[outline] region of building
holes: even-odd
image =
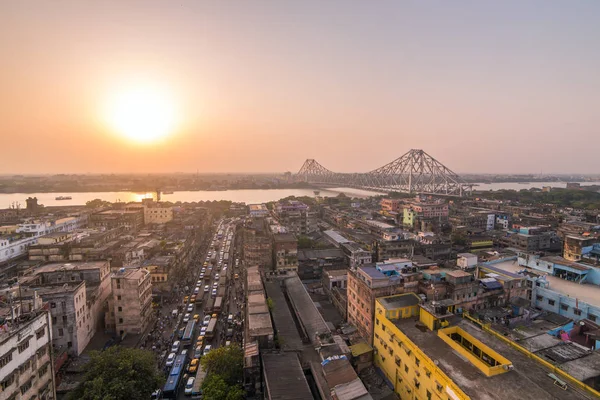
[[[307,235],[318,230],[317,219],[318,221],[318,212],[311,210],[309,206],[297,200],[287,200],[276,204],[274,208],[274,213],[281,224],[287,227],[289,231],[297,235]]]
[[[297,354],[293,352],[282,353],[262,354],[262,360],[264,383],[264,399],[269,400],[298,399],[313,399],[312,394]]]
[[[290,233],[275,233],[273,236],[273,265],[276,270],[289,270],[298,271],[298,249],[296,237]]]
[[[263,270],[272,270],[273,262],[273,242],[266,229],[266,222],[264,218],[253,218],[252,220],[248,221],[244,227],[243,240],[243,255],[245,265],[258,266]]]
[[[144,211],[143,206],[139,208],[121,209],[114,209],[102,211],[91,215],[90,220],[90,227],[102,227],[106,229],[111,229],[119,227],[124,227],[125,231],[134,232],[140,229],[144,223]]]
[[[477,265],[478,259],[477,255],[476,255],[469,253],[460,253],[458,254],[457,255],[457,266],[462,269],[467,269],[475,267]]]
[[[370,251],[364,250],[361,246],[354,242],[349,242],[340,244],[340,248],[347,258],[348,260],[348,265],[351,267],[357,267],[368,264],[372,263],[372,255]]]
[[[13,319],[13,313],[9,307],[2,307],[2,323],[0,331],[0,400],[37,399],[43,400],[56,399],[56,389],[52,356],[50,314],[47,309],[35,309],[28,313],[20,316],[17,323]]]
[[[340,249],[335,248],[331,249],[298,249],[298,275],[302,280],[313,279],[321,279],[323,272],[331,270],[342,269],[346,269],[348,265],[347,259],[344,253]]]
[[[173,207],[167,206],[160,203],[147,203],[144,209],[144,224],[164,224],[173,221]]]
[[[79,356],[86,347],[95,333],[96,325],[91,317],[89,308],[87,307],[86,286],[85,280],[75,283],[51,284],[22,287],[20,297],[33,299],[36,295],[40,297],[44,303],[48,304],[52,322],[52,344],[57,348],[65,349],[70,355]]]
[[[508,231],[510,232],[504,232],[500,235],[494,238],[494,244],[500,247],[509,247],[528,252],[543,251],[559,251],[561,246],[560,240],[554,232],[548,231],[538,231],[530,233],[523,229],[518,232]]]
[[[252,218],[263,218],[268,216],[269,212],[265,204],[249,204],[248,207],[249,213]]]
[[[369,344],[373,344],[373,319],[375,303],[375,299],[379,297],[408,292],[417,292],[419,281],[422,275],[412,264],[411,260],[401,261],[396,264],[391,259],[389,263],[379,263],[375,266],[366,266],[348,269],[348,321],[356,326],[360,334]]]
[[[135,269],[128,269],[122,268],[111,275],[112,295],[108,302],[108,309],[106,313],[106,329],[113,331],[122,336],[125,334],[143,334],[149,326],[152,320],[152,286],[150,273],[145,269],[141,268]]]
[[[415,201],[409,202],[403,207],[402,225],[408,228],[424,231],[435,231],[439,229],[442,223],[448,220],[449,211],[448,204],[441,200],[430,200],[423,198],[417,197]]]
[[[403,201],[400,199],[395,199],[383,198],[380,203],[382,211],[393,212],[401,212],[402,210]]]
[[[544,331],[535,333],[540,337],[530,337],[528,343],[519,344],[506,335],[497,332],[488,324],[473,320],[479,326],[451,314],[443,307],[419,303],[419,297],[410,294],[377,298],[374,339],[375,363],[383,372],[396,393],[403,399],[489,399],[593,399],[599,393],[577,378],[598,375],[597,367],[584,370],[598,360],[598,356],[589,353],[573,366],[569,365],[569,357],[576,352],[575,348],[568,349]],[[544,351],[544,344],[551,341],[562,349],[561,368],[547,369],[557,362],[549,360],[559,355]]]
[[[599,243],[599,239],[595,237],[585,236],[567,235],[564,239],[564,249],[563,254],[565,259],[572,261],[577,261],[582,260],[583,256],[593,250],[594,244]]]

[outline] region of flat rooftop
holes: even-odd
[[[337,232],[333,230],[328,230],[323,232],[324,235],[328,237],[335,242],[339,244],[343,243],[347,243],[351,241],[350,240],[345,238]]]
[[[569,400],[593,398],[569,384],[569,389],[565,391],[554,384],[554,380],[546,375],[551,372],[545,369],[535,361],[529,358],[503,341],[481,330],[468,321],[460,319],[454,325],[465,331],[510,361],[515,369],[495,376],[488,377],[465,358],[457,353],[434,332],[422,328],[416,323],[414,318],[394,320],[396,326],[431,359],[437,363],[441,370],[453,380],[471,399],[491,400],[522,399],[560,399]]]
[[[328,333],[330,331],[322,316],[313,302],[300,279],[299,279],[297,275],[284,280],[289,298],[294,308],[300,319],[300,321],[305,328],[311,342],[314,342],[316,333]]]
[[[262,357],[265,383],[267,387],[271,399],[276,400],[300,400],[313,399],[311,391],[296,353],[290,352],[277,354],[263,354]]]
[[[42,266],[35,270],[34,273],[37,274],[53,272],[61,270],[86,270],[99,269],[107,265],[107,261],[89,261],[85,262],[81,262],[59,263],[53,263]]]
[[[421,300],[418,296],[412,293],[408,293],[403,295],[392,295],[394,296],[380,298],[378,299],[382,306],[387,310],[393,310],[402,307],[413,306],[419,304]]]
[[[592,284],[580,284],[562,279],[551,275],[546,275],[546,279],[550,284],[549,289],[567,296],[572,297],[592,305],[600,306],[600,287]],[[493,266],[498,269],[516,274],[518,271],[522,271],[525,268],[512,261],[499,262]],[[531,271],[539,273],[536,269]]]

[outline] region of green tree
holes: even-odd
[[[298,247],[299,249],[303,249],[312,248],[314,245],[314,243],[312,239],[306,236],[300,235],[302,236],[299,236],[297,241],[298,243]]]
[[[219,374],[215,373],[210,373],[204,381],[202,385],[203,397],[208,399],[221,400],[226,400],[228,395],[229,389],[227,385],[223,379]]]
[[[156,367],[156,361],[152,352],[143,350],[114,346],[102,352],[95,351],[90,353],[91,359],[87,365],[83,383],[69,396],[69,400],[94,400],[98,399],[105,400],[127,400],[148,399],[153,391],[164,384],[164,379]]]
[[[206,356],[202,357],[201,361],[203,368],[211,374],[217,374],[230,386],[235,386],[243,379],[243,352],[240,346],[227,346],[225,347],[221,347],[211,351]]]
[[[94,208],[107,207],[111,206],[113,205],[109,202],[105,201],[101,199],[93,199],[95,200],[87,201],[86,203],[86,207],[89,208],[96,209]]]

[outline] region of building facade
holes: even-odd
[[[123,268],[111,275],[112,295],[108,303],[108,310],[106,314],[106,328],[115,332],[121,336],[125,334],[141,334],[145,332],[152,320],[152,290],[151,275],[147,270],[142,268],[136,269],[125,269]]]

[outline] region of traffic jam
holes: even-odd
[[[161,398],[174,399],[186,397],[202,398],[201,387],[206,374],[200,363],[201,358],[220,346],[241,345],[241,305],[240,301],[241,287],[239,280],[239,260],[234,245],[236,220],[220,220],[219,222],[205,259],[199,269],[195,287],[189,288],[190,292],[182,298],[183,305],[171,311],[171,318],[178,321],[174,334],[174,340],[164,363],[164,370],[168,377],[159,397]],[[198,268],[194,268],[195,274]]]

